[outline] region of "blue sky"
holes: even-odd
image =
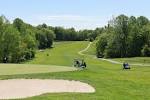
[[[114,16],[116,16],[120,14],[125,14],[129,16],[134,15],[134,16],[138,16],[142,15],[147,17],[150,18],[150,1],[148,0],[0,0],[0,14],[1,14],[5,15],[8,19],[12,21],[13,19],[18,17],[24,20],[24,21],[33,25],[37,25],[40,24],[45,23],[52,26],[56,26],[71,27],[75,27],[77,30],[82,29],[92,29],[106,25],[109,20]]]

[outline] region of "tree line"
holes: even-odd
[[[131,16],[129,17],[125,15],[121,15],[117,17],[112,19],[113,20],[109,21],[108,25],[103,28],[103,32],[101,32],[101,35],[97,37],[97,41],[96,46],[97,57],[116,58],[123,57],[127,57],[146,56],[150,56],[150,23],[149,19],[143,16],[137,17]]]
[[[95,39],[101,30],[101,28],[97,28],[96,30],[85,30],[77,31],[73,28],[70,28],[66,29],[62,27],[56,27],[48,26],[45,24],[40,25],[36,26],[33,26],[29,24],[24,22],[22,19],[18,18],[16,18],[11,24],[10,21],[4,16],[0,16],[0,63],[17,63],[28,60],[32,59],[36,56],[35,55],[37,49],[42,49],[51,48],[54,40],[57,41],[76,41],[91,40],[91,41]]]
[[[58,41],[80,41],[91,40],[91,41],[95,40],[96,37],[101,33],[102,29],[103,28],[97,28],[94,30],[90,30],[86,29],[77,31],[73,28],[69,28],[57,27],[47,26],[46,24],[43,24],[38,26],[39,27],[43,27],[49,30],[52,30],[54,32],[55,36],[55,40]]]

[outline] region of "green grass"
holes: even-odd
[[[91,45],[89,49],[88,50],[83,53],[85,54],[92,55],[96,55],[96,41],[94,41]]]
[[[124,63],[122,62],[127,62],[132,64],[136,64],[134,63],[139,64],[150,64],[150,57],[134,57],[130,58],[116,58],[112,60],[118,61]]]
[[[139,66],[135,66],[130,70],[122,70],[122,66],[120,65],[112,64],[106,61],[102,61],[98,59],[94,59],[93,57],[86,55],[88,56],[81,56],[86,59],[87,64],[87,68],[86,70],[82,70],[71,72],[64,72],[48,73],[34,74],[14,75],[2,75],[1,74],[0,79],[25,78],[46,79],[62,79],[73,80],[77,80],[88,83],[93,86],[96,90],[96,92],[94,93],[89,94],[79,93],[56,93],[50,94],[52,93],[45,94],[38,96],[33,97],[24,99],[25,100],[150,100],[150,67]],[[45,52],[37,52],[37,55],[35,60],[26,63],[35,64],[47,64],[64,65],[68,66],[72,65],[72,60],[76,57],[82,57],[76,53],[87,46],[88,42],[66,42],[64,43],[57,43],[55,44],[55,48],[46,50]],[[49,53],[48,57],[47,58],[46,54]]]
[[[0,64],[0,75],[7,75],[22,74],[26,74],[41,73],[55,72],[68,71],[72,71],[76,70],[75,68],[71,67],[60,66],[48,65],[39,65],[25,64]]]
[[[84,58],[83,56],[79,56],[78,54],[78,50],[79,51],[83,49],[87,46],[88,42],[84,41],[86,42],[75,42],[69,41],[71,42],[55,42],[54,44],[54,48],[50,49],[47,49],[43,52],[41,52],[37,51],[36,58],[33,60],[26,63],[33,64],[38,64],[55,65],[68,66],[72,66],[73,64],[73,59],[78,58]]]

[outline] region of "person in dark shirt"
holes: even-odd
[[[123,65],[123,69],[130,69],[130,68],[129,64],[124,62]]]
[[[125,61],[123,64],[123,69],[125,69],[126,65]]]

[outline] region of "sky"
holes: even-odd
[[[121,14],[124,14],[130,16],[141,16],[139,15],[145,16],[150,19],[150,0],[0,0],[0,13],[1,15],[5,15],[11,22],[16,18],[20,18],[24,20],[27,23],[34,25],[45,23],[51,26],[61,26],[66,28],[70,28],[73,27],[77,30],[84,29],[94,29],[97,27],[101,27],[105,25],[107,25],[108,21],[117,16]]]

